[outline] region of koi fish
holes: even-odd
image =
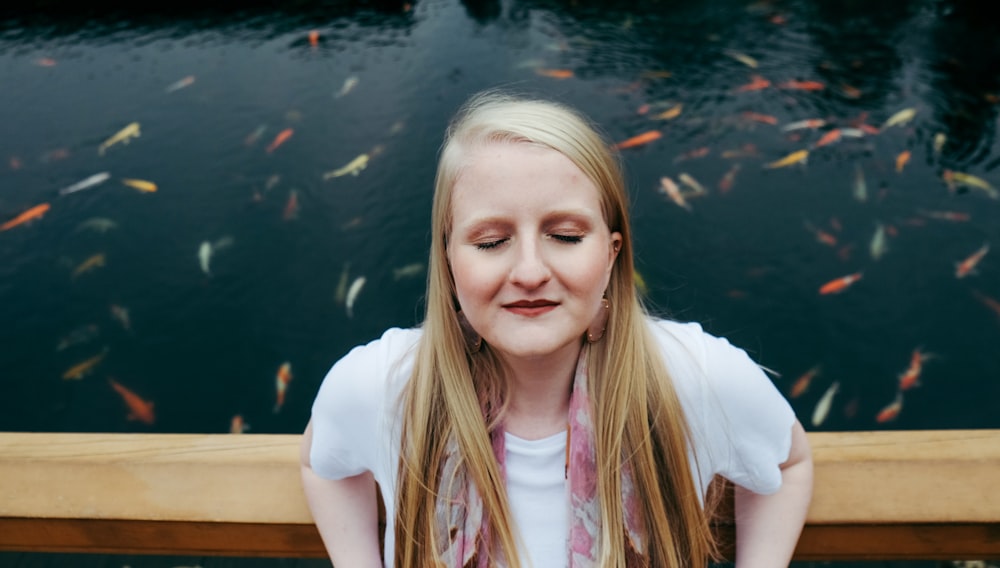
[[[651,130],[614,144],[613,148],[618,149],[626,149],[650,143],[661,138],[662,134],[657,130]]]
[[[370,158],[368,154],[361,154],[342,167],[323,174],[323,181],[349,174],[356,177],[367,167]]]
[[[975,268],[981,260],[989,251],[989,243],[985,242],[978,250],[962,261],[956,264],[956,278],[962,278],[971,274],[976,274]]]
[[[771,85],[770,81],[758,75],[753,75],[751,82],[740,86],[734,90],[738,93],[756,91],[762,90],[767,88]]]
[[[873,260],[878,261],[888,250],[888,246],[886,236],[886,229],[881,223],[877,223],[876,230],[869,244],[869,251]]]
[[[821,365],[816,365],[808,370],[796,380],[791,389],[789,394],[790,398],[797,398],[807,391],[813,379],[820,374],[821,369]]]
[[[899,392],[905,391],[920,385],[919,380],[922,370],[922,364],[934,355],[922,352],[919,348],[913,350],[908,368],[903,373],[899,375]]]
[[[353,316],[353,306],[360,292],[366,281],[365,276],[361,276],[354,280],[354,281],[349,288],[346,295],[345,304],[346,312],[349,318]]]
[[[842,137],[859,138],[863,138],[867,133],[863,130],[859,128],[849,127],[844,127],[839,129]]]
[[[852,192],[854,199],[862,203],[867,201],[868,197],[866,181],[861,165],[856,163],[855,166],[855,174],[852,186]]]
[[[274,414],[275,413],[279,412],[285,401],[285,395],[289,384],[293,377],[290,362],[285,361],[279,368],[276,375],[276,403],[273,409]]]
[[[67,380],[79,380],[91,372],[103,359],[109,350],[109,347],[104,347],[100,353],[81,362],[71,367],[62,374],[62,379]]]
[[[890,127],[899,125],[900,126],[904,125],[913,119],[916,113],[916,108],[911,107],[899,111],[892,115],[882,126],[880,130],[884,130]]]
[[[678,206],[688,211],[692,210],[691,205],[687,202],[678,186],[671,178],[665,176],[660,178],[660,186],[663,192]]]
[[[350,262],[344,262],[338,283],[335,291],[334,298],[336,303],[340,304],[345,302],[347,291]]]
[[[972,290],[973,296],[984,305],[990,309],[1000,318],[1000,300],[995,299],[982,293],[977,290]]]
[[[349,93],[356,87],[359,82],[359,78],[356,76],[349,76],[344,82],[342,86],[339,91],[335,94],[335,98],[340,98],[347,95]]]
[[[995,199],[1000,198],[1000,192],[985,180],[973,175],[946,169],[943,172],[942,177],[948,186],[950,190],[954,192],[956,185],[967,186],[983,190],[990,198]]]
[[[911,157],[911,153],[909,150],[905,150],[897,156],[895,163],[896,171],[901,173],[906,165],[909,161]]]
[[[838,142],[841,138],[841,129],[837,128],[834,128],[823,135],[813,146],[813,148],[817,148]]]
[[[316,30],[311,30],[308,34],[308,39],[310,46],[314,48],[318,46],[319,42],[319,32]]]
[[[39,219],[50,209],[50,205],[47,203],[43,203],[32,207],[18,215],[12,219],[0,225],[0,231],[5,231],[22,224],[28,223],[34,220]]]
[[[271,143],[266,149],[266,153],[273,153],[275,149],[281,145],[289,139],[293,135],[294,131],[292,128],[287,128],[278,133],[278,134]]]
[[[928,211],[922,210],[918,212],[924,216],[930,218],[954,222],[966,222],[972,218],[968,213],[953,211],[938,211],[934,210]]]
[[[833,247],[837,246],[838,242],[835,236],[813,225],[805,220],[804,225],[806,229],[813,233],[817,241],[823,244]]]
[[[726,193],[730,191],[734,184],[736,174],[740,171],[741,167],[740,163],[735,163],[730,168],[723,176],[718,183],[717,186],[721,193]]]
[[[119,383],[113,379],[109,378],[108,381],[110,385],[121,397],[126,404],[129,410],[127,420],[131,421],[135,420],[140,421],[148,425],[152,425],[155,421],[154,410],[153,411],[154,403],[144,400],[132,391]]]
[[[103,253],[99,253],[88,258],[77,266],[72,273],[72,278],[76,278],[79,276],[96,268],[105,266],[106,258]]]
[[[55,59],[47,57],[43,57],[35,60],[36,64],[42,67],[52,67],[58,65]]]
[[[165,90],[166,93],[171,93],[191,85],[195,82],[195,76],[189,75],[169,85]]]
[[[674,163],[678,163],[684,161],[701,158],[706,156],[710,153],[710,149],[706,146],[693,149],[678,156],[674,159]]]
[[[158,191],[155,183],[145,180],[125,178],[121,180],[124,185],[131,187],[140,191],[149,193]]]
[[[127,145],[132,138],[136,138],[140,136],[140,123],[136,122],[132,122],[109,138],[101,144],[98,149],[98,153],[103,156],[106,150],[107,149],[116,143],[120,142]]]
[[[393,279],[397,281],[406,278],[414,277],[422,273],[425,267],[423,263],[414,263],[393,269]]]
[[[91,230],[101,233],[107,232],[109,230],[117,228],[117,222],[107,218],[94,217],[86,220],[77,226],[76,231]]]
[[[862,272],[858,272],[838,278],[837,278],[828,282],[819,288],[819,293],[824,295],[843,292],[845,290],[850,286],[862,278]]]
[[[773,116],[750,111],[746,111],[740,114],[744,119],[765,124],[773,125],[777,125],[778,119]]]
[[[261,124],[244,139],[244,145],[249,146],[253,145],[261,138],[268,128],[266,124]]]
[[[682,172],[678,177],[679,181],[683,184],[692,189],[693,193],[699,195],[704,195],[708,193],[707,191],[700,183],[687,173]]]
[[[654,119],[663,120],[670,120],[675,118],[681,114],[683,106],[682,104],[678,104],[658,114],[653,117]]]
[[[110,305],[110,313],[112,317],[122,325],[123,329],[127,331],[131,331],[131,325],[129,311],[126,307],[115,304]]]
[[[851,85],[847,84],[841,84],[840,87],[841,93],[846,97],[852,99],[857,99],[861,97],[863,93],[860,89]]]
[[[897,392],[896,396],[893,402],[884,407],[876,416],[876,422],[881,423],[886,423],[892,421],[897,418],[902,409],[903,403],[903,396],[902,392]]]
[[[781,129],[784,132],[789,132],[802,129],[817,129],[826,125],[826,121],[822,119],[806,119],[784,125]]]
[[[229,433],[234,434],[242,434],[250,429],[250,425],[246,424],[241,414],[235,414],[231,420]]]
[[[736,159],[752,157],[756,157],[758,154],[756,146],[750,142],[741,146],[740,148],[731,150],[726,150],[721,153],[722,158],[727,159]]]
[[[771,169],[784,167],[795,164],[806,164],[810,150],[803,149],[792,153],[778,160],[764,165],[764,168]]]
[[[825,83],[814,81],[807,81],[789,80],[777,86],[780,88],[809,91],[817,91],[825,89]]]
[[[227,235],[213,242],[207,240],[202,242],[199,247],[197,255],[201,269],[206,275],[211,276],[210,271],[210,262],[212,257],[215,253],[228,247],[233,243],[233,238]]]
[[[747,66],[755,69],[758,68],[758,62],[753,58],[747,55],[737,51],[731,50],[725,50],[722,52],[726,55]]]
[[[936,156],[940,155],[943,149],[947,139],[946,135],[942,131],[935,134],[933,141],[933,149]]]
[[[557,79],[568,79],[574,77],[574,73],[572,70],[564,69],[551,69],[539,68],[534,70],[537,75]]]
[[[293,189],[289,192],[289,197],[284,208],[282,218],[286,221],[298,218],[299,207],[297,190]]]
[[[76,328],[67,335],[59,340],[56,350],[61,351],[78,344],[86,343],[95,338],[99,332],[99,327],[95,324],[90,324]]]
[[[59,195],[65,195],[93,187],[107,181],[110,177],[110,173],[106,172],[102,172],[90,176],[76,183],[59,190]]]
[[[819,400],[813,412],[811,420],[814,427],[820,426],[825,420],[831,407],[833,399],[839,390],[839,382],[835,381],[826,391]]]

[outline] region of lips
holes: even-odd
[[[507,308],[536,308],[553,306],[557,305],[557,302],[543,299],[538,300],[522,300],[503,305]]]

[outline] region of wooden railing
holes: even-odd
[[[326,555],[306,504],[299,481],[298,435],[188,435],[0,433],[0,550],[148,554],[295,557],[321,557]],[[901,559],[1000,559],[1000,430],[810,433],[815,465],[815,491],[806,526],[796,550],[796,560]],[[722,541],[731,543],[732,531],[722,528]]]

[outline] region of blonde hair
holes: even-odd
[[[445,252],[452,225],[451,192],[471,150],[482,144],[531,143],[554,149],[569,158],[599,188],[602,213],[609,229],[620,233],[623,241],[605,293],[612,307],[604,339],[588,348],[589,386],[595,424],[598,494],[602,515],[599,564],[603,567],[625,567],[625,535],[620,473],[625,461],[633,472],[646,528],[648,562],[657,567],[703,567],[717,551],[689,462],[689,430],[679,401],[648,327],[645,312],[636,293],[626,192],[619,158],[587,118],[559,103],[488,91],[474,96],[460,109],[447,130],[438,165],[432,214],[432,239],[428,271],[427,310],[413,374],[402,395],[403,431],[394,523],[396,568],[420,568],[440,565],[436,543],[449,535],[436,535],[435,504],[445,446],[450,436],[455,437],[469,477],[479,490],[494,544],[511,567],[519,568],[517,538],[502,475],[494,455],[489,434],[501,417],[504,408],[488,408],[485,420],[482,408],[490,400],[503,400],[506,387],[501,361],[486,343],[478,353],[468,354],[456,312],[455,288]]]

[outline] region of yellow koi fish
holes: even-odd
[[[326,180],[342,176],[349,174],[357,177],[367,166],[369,161],[369,154],[361,154],[344,166],[338,169],[328,172],[323,175],[323,179]]]
[[[795,164],[805,164],[809,154],[809,150],[799,150],[788,155],[776,161],[767,164],[763,167],[770,169],[780,168]]]
[[[75,278],[97,267],[105,266],[106,258],[103,252],[90,257],[77,266],[73,271],[72,278]]]
[[[654,116],[655,119],[662,120],[670,120],[675,118],[681,114],[683,108],[683,104],[678,104],[668,109],[659,114]]]
[[[747,55],[737,51],[731,50],[725,50],[724,54],[742,63],[747,66],[755,69],[758,68],[758,62],[753,58]]]
[[[101,144],[98,149],[99,155],[104,155],[106,149],[116,143],[120,142],[124,144],[128,144],[131,138],[136,138],[140,136],[140,124],[137,122],[132,122]]]
[[[99,354],[83,361],[69,368],[61,377],[65,380],[80,380],[102,361],[108,351],[107,346]]]
[[[900,125],[900,126],[904,125],[913,119],[916,113],[916,108],[911,107],[899,111],[890,117],[883,125],[880,130],[884,130],[892,126]]]
[[[125,178],[121,180],[123,184],[143,192],[154,192],[158,190],[156,184],[145,180]]]
[[[953,192],[956,184],[972,187],[983,190],[990,198],[995,199],[1000,198],[1000,192],[985,180],[973,175],[946,169],[943,173],[943,178]]]

